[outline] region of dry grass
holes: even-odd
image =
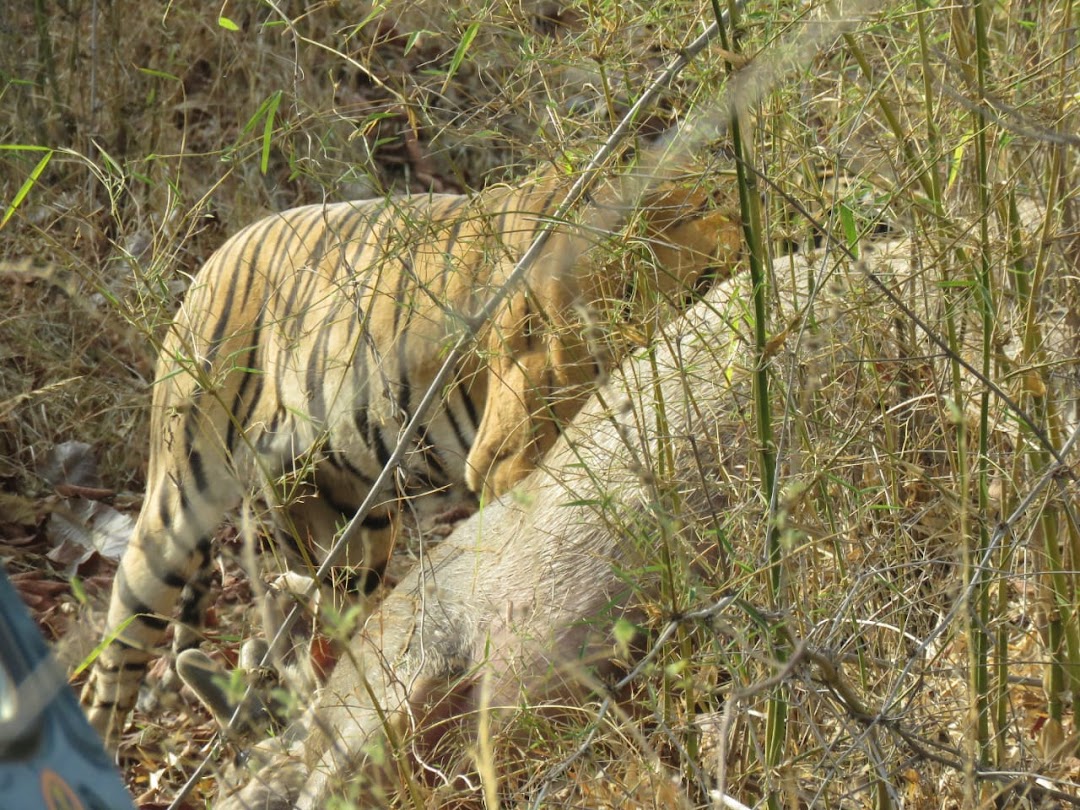
[[[497,779],[504,804],[526,806],[543,791],[547,807],[719,807],[718,790],[750,806],[947,808],[1022,805],[1036,774],[1075,805],[1077,766],[1072,696],[1080,681],[1074,574],[1080,549],[1075,482],[1064,472],[1040,490],[1052,455],[996,394],[981,413],[984,386],[934,343],[835,246],[888,224],[896,239],[864,256],[888,286],[955,354],[988,373],[1059,449],[1077,424],[1080,222],[1078,205],[1075,8],[1064,2],[986,6],[984,44],[972,10],[899,3],[777,88],[743,129],[759,173],[763,242],[774,250],[767,336],[768,405],[779,472],[771,505],[761,475],[757,407],[749,393],[741,403],[744,464],[716,485],[721,508],[683,523],[637,528],[667,580],[647,611],[653,633],[675,619],[675,633],[617,695],[591,745],[582,745],[597,716],[596,702],[554,710],[525,706],[496,727],[492,752],[464,756],[480,768],[470,787],[426,785],[396,798],[404,806],[481,805],[482,786]],[[417,1],[380,16],[326,2],[283,20],[268,6],[225,7],[237,31],[220,25],[214,12],[167,4],[66,4],[36,16],[25,3],[0,28],[0,198],[10,205],[48,147],[53,156],[3,228],[0,333],[0,486],[30,498],[47,493],[34,465],[47,448],[71,438],[93,443],[108,487],[139,491],[148,442],[145,414],[153,350],[192,273],[226,236],[269,210],[384,191],[476,188],[547,160],[580,161],[704,11],[684,3],[454,9]],[[755,6],[742,20],[740,51],[751,56],[800,20],[805,8],[779,2]],[[665,107],[683,114],[718,94],[725,70],[711,51],[667,97]],[[152,752],[128,774],[141,793],[154,772],[170,793],[193,750],[167,766]],[[786,283],[806,265],[842,273],[815,292]],[[683,559],[680,531],[710,539],[717,552],[708,562]],[[753,355],[754,331],[740,318],[751,297],[747,285],[727,313]],[[742,600],[709,620],[680,619],[724,594]],[[978,61],[989,55],[981,131]],[[780,566],[765,567],[767,536],[779,542]],[[1035,501],[1000,533],[1000,522],[1035,491]],[[161,735],[201,740],[180,719]],[[223,610],[228,640],[246,626]],[[975,778],[974,764],[1005,776]]]

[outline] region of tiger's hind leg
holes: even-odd
[[[114,751],[126,720],[134,705],[149,664],[157,654],[183,588],[191,582],[203,582],[211,563],[211,539],[225,512],[235,506],[232,486],[222,485],[214,487],[184,487],[173,472],[156,475],[145,500],[131,541],[121,560],[113,586],[107,618],[107,644],[94,662],[81,698],[90,722]]]

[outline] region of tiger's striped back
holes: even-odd
[[[273,506],[283,531],[301,541],[315,560],[329,547],[336,531],[351,518],[389,457],[402,427],[439,368],[449,341],[504,281],[567,185],[551,179],[492,189],[474,197],[439,195],[306,206],[268,217],[228,239],[199,272],[162,347],[154,391],[147,496],[117,575],[107,619],[109,628],[125,628],[97,659],[83,695],[91,722],[113,745],[136,696],[137,687],[179,601],[178,652],[199,642],[195,630],[206,598],[212,538],[225,515],[256,487]],[[586,261],[567,273],[552,270],[559,262],[540,260],[484,333],[409,450],[400,486],[389,490],[364,521],[360,546],[349,550],[348,564],[366,569],[368,586],[377,581],[391,550],[400,498],[473,489],[501,495],[529,471],[585,397],[605,360],[596,347],[589,308],[601,298],[630,287],[612,268]],[[676,289],[714,267],[729,268],[738,250],[739,228],[700,191],[667,190],[657,195],[651,235],[673,275],[656,286]],[[565,227],[548,243],[547,258],[582,247]],[[431,509],[439,509],[438,498],[420,498]]]

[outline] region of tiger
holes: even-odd
[[[370,492],[412,413],[461,329],[476,329],[474,349],[463,355],[437,407],[427,415],[394,479],[378,496],[345,560],[369,592],[380,580],[395,540],[402,508],[470,491],[488,499],[506,495],[536,464],[631,337],[602,339],[608,317],[632,324],[663,298],[672,300],[734,270],[741,244],[741,226],[721,191],[671,179],[653,186],[640,201],[642,225],[633,261],[599,260],[583,248],[597,238],[560,222],[519,288],[511,292],[485,327],[474,324],[474,316],[502,283],[569,191],[571,177],[553,171],[472,194],[419,194],[302,206],[268,216],[231,236],[196,273],[160,349],[152,395],[147,491],[112,587],[104,637],[81,694],[91,724],[114,752],[147,671],[175,611],[180,615],[173,642],[176,654],[197,645],[209,587],[214,537],[224,519],[255,491],[272,507],[274,522],[317,560]],[[593,193],[592,205],[616,207],[622,192],[610,180]],[[622,213],[615,240],[635,238]],[[566,255],[577,257],[569,269],[559,268]]]

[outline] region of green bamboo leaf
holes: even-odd
[[[152,77],[166,79],[174,81],[181,81],[180,77],[176,75],[167,72],[146,67],[136,68],[139,72]]]
[[[263,127],[262,142],[260,153],[260,168],[263,174],[267,173],[273,131],[276,120],[276,113],[280,105],[282,97],[282,90],[277,90],[260,104],[258,108],[245,124],[241,131],[241,136],[253,133],[261,120]],[[228,148],[222,157],[222,161],[229,161],[242,144],[239,142]]]
[[[468,50],[475,38],[479,30],[480,23],[477,21],[469,25],[464,34],[453,56],[442,86],[442,92],[446,91],[447,87],[454,75],[456,74],[464,60]]]
[[[17,192],[6,210],[2,220],[0,220],[0,227],[4,226],[29,193],[53,156],[53,150],[49,149],[41,158],[30,174]]]
[[[840,218],[845,237],[845,241],[848,248],[853,254],[857,258],[859,254],[858,247],[858,231],[853,210],[845,203],[841,203],[840,208]]]
[[[75,669],[71,676],[72,678],[76,678],[89,667],[90,667],[105,649],[117,639],[138,616],[132,615],[123,621],[119,626],[114,629],[96,645],[92,651],[82,661]]]
[[[624,618],[620,617],[615,623],[613,627],[613,634],[616,645],[622,655],[629,656],[632,644],[635,638],[638,634],[638,629],[635,624]]]
[[[268,166],[272,135],[275,121],[276,112],[280,104],[282,96],[282,91],[278,90],[271,97],[267,106],[264,122],[261,159],[260,164],[261,173],[265,175],[268,170]]]

